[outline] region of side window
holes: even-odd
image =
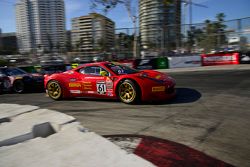
[[[109,71],[107,71],[101,67],[97,66],[88,66],[90,67],[86,67],[79,70],[80,73],[85,74],[93,75],[97,76],[101,76],[101,71],[106,71],[108,74],[109,77],[111,75],[107,72]]]

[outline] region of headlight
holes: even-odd
[[[148,76],[148,74],[147,73],[143,73],[139,75],[142,77],[147,78]]]

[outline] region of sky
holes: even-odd
[[[250,17],[250,9],[249,11],[250,4],[250,0],[193,0],[193,2],[199,4],[207,6],[207,8],[204,8],[196,6],[192,6],[192,16],[193,14],[192,21],[194,23],[200,23],[207,19],[211,20],[215,20],[216,14],[223,12],[226,16],[226,20],[238,19],[239,18]],[[16,32],[15,15],[15,8],[14,4],[15,4],[17,0],[0,0],[0,27],[3,33],[12,32]],[[71,18],[87,15],[89,13],[94,11],[90,9],[90,0],[65,0],[66,18],[66,29],[69,30],[71,29]],[[116,28],[129,28],[133,27],[131,22],[126,11],[125,6],[120,5],[108,13],[106,16],[113,20],[116,24]],[[184,23],[189,23],[188,10],[187,8],[187,15],[181,20],[186,22]],[[138,12],[138,6],[134,5],[134,9]],[[132,0],[134,4],[136,4],[138,0]],[[97,10],[96,12],[101,12],[101,10]]]

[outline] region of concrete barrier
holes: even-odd
[[[180,56],[172,57],[168,57],[169,64],[169,68],[176,68],[193,67],[200,67],[201,65],[201,59],[200,55],[189,55],[185,56]]]
[[[9,121],[0,122],[0,164],[6,167],[14,166],[23,167],[31,166],[41,167],[45,166],[58,167],[67,167],[71,166],[78,167],[78,166],[95,167],[99,166],[106,167],[114,166],[121,167],[135,166],[136,167],[150,167],[155,165],[141,158],[134,154],[130,154],[121,149],[116,145],[101,136],[94,133],[95,132],[90,132],[72,117],[52,110],[42,109],[32,106],[25,106],[9,104],[0,104],[0,119],[4,120],[5,119]]]

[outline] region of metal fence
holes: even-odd
[[[166,26],[158,25],[152,25],[147,27],[147,31],[151,33],[151,36],[147,36],[147,33],[139,32],[139,27],[137,30],[137,54],[143,56],[159,56],[163,55],[167,56],[185,53],[209,53],[225,51],[241,51],[243,52],[250,51],[250,17],[220,22],[211,21],[197,24],[173,25]],[[115,44],[114,51],[118,57],[132,57],[134,42],[133,44],[134,34],[134,28],[121,28],[115,30],[116,37],[115,38]],[[176,30],[180,29],[179,32]]]

